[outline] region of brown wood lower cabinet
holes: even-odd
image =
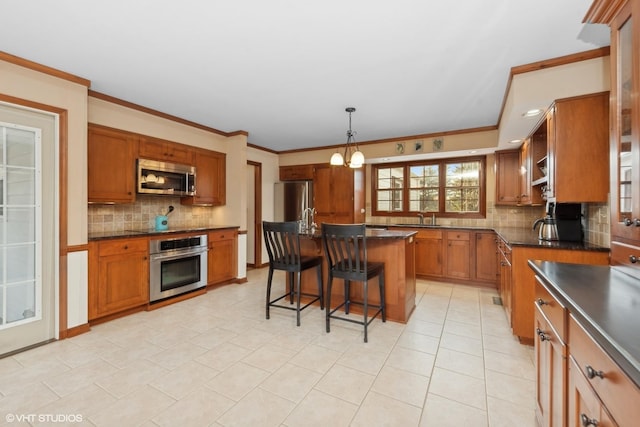
[[[496,236],[493,231],[440,228],[394,227],[393,230],[401,230],[416,231],[416,273],[418,277],[435,280],[442,280],[486,286],[495,287],[498,277]]]
[[[233,229],[224,229],[226,230],[211,231],[208,235],[208,245],[209,249],[208,256],[208,284],[210,285],[225,282],[237,278],[237,230]]]
[[[536,371],[536,403],[535,412],[537,421],[540,426],[551,427],[561,427],[565,425],[566,406],[565,402],[567,346],[562,338],[564,325],[563,321],[553,323],[554,315],[549,316],[547,312],[556,313],[551,310],[544,310],[549,307],[558,308],[562,316],[565,312],[564,308],[551,297],[539,281],[536,285],[536,294],[541,295],[540,303],[536,305],[534,322],[536,337],[534,343],[534,348]]]
[[[91,243],[89,251],[90,256],[89,267],[89,321],[106,316],[144,306],[149,302],[149,271],[148,238],[139,238],[137,239],[119,239],[101,242]]]
[[[535,292],[535,274],[528,265],[528,260],[540,260],[562,262],[578,264],[609,265],[609,251],[596,251],[573,249],[542,248],[526,246],[513,246],[511,248],[511,276],[510,285],[511,289],[506,292],[510,294],[511,316],[511,325],[513,333],[524,343],[531,344],[534,338],[534,307],[533,303]]]

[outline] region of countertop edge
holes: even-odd
[[[93,233],[89,233],[88,242],[114,239],[159,236],[169,236],[179,234],[199,233],[229,229],[239,229],[239,226],[229,225],[221,225],[219,226],[212,226],[199,228],[179,229],[172,229],[163,231],[151,230],[123,230],[115,232]]]

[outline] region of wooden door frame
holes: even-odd
[[[254,214],[254,262],[253,267],[257,268],[262,267],[262,187],[262,163],[247,160],[247,164],[254,167],[254,200],[253,198],[255,216]]]

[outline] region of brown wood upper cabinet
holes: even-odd
[[[547,141],[546,178],[546,199],[560,203],[587,202],[604,203],[608,201],[609,185],[609,92],[588,95],[556,100],[547,113],[541,126],[546,126]]]
[[[519,150],[516,149],[512,150],[498,151],[495,153],[496,169],[496,196],[495,205],[518,205],[520,201],[520,196],[521,192],[519,175],[520,157]]]
[[[196,168],[196,194],[193,196],[181,198],[181,204],[188,205],[199,205],[218,206],[226,204],[226,154],[203,149],[192,148],[194,155],[194,164]]]
[[[320,226],[321,222],[332,223],[353,223],[364,222],[365,215],[364,210],[364,171],[360,169],[353,169],[340,166],[315,165],[313,178],[314,190],[314,207],[316,211],[315,221]]]
[[[136,195],[135,189],[136,177],[135,163],[138,150],[138,136],[131,133],[93,124],[88,124],[88,202],[93,203],[134,203]]]
[[[279,177],[280,181],[312,180],[314,174],[313,169],[313,165],[309,164],[307,165],[303,165],[281,166],[279,169]]]
[[[139,157],[141,158],[189,165],[193,164],[193,147],[186,145],[164,140],[158,138],[143,136],[140,141],[139,150]]]

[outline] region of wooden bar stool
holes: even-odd
[[[322,256],[305,256],[300,254],[300,247],[299,226],[297,222],[271,222],[263,221],[263,234],[269,258],[269,268],[266,297],[266,319],[270,319],[269,310],[272,306],[296,311],[297,317],[297,326],[300,326],[300,311],[319,300],[321,309],[324,309],[322,266]],[[282,270],[288,272],[289,282],[289,291],[283,295],[271,300],[271,289],[274,270]],[[315,266],[317,270],[318,294],[301,293],[301,272]],[[295,307],[278,304],[276,303],[282,299],[288,296],[292,305],[295,297],[296,301]],[[301,307],[301,296],[311,297],[311,300]],[[297,273],[296,277],[294,278],[294,273]]]
[[[326,293],[326,331],[330,333],[330,319],[332,318],[364,325],[364,342],[368,342],[367,327],[381,313],[382,322],[386,322],[384,287],[384,262],[369,262],[367,258],[367,250],[365,224],[329,224],[323,223],[321,227],[323,244],[329,267],[328,271],[329,275]],[[331,302],[332,282],[334,277],[344,279],[344,301],[333,309],[331,309]],[[380,296],[380,305],[371,305],[368,301],[368,280],[378,275],[378,281]],[[363,306],[363,319],[359,320],[334,314],[338,310],[344,306],[346,316],[352,304]],[[361,282],[363,286],[363,301],[352,301],[350,293],[351,281]],[[369,308],[377,309],[369,319]]]

